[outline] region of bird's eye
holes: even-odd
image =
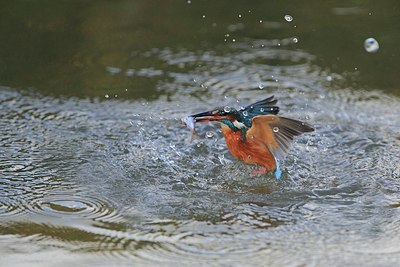
[[[225,113],[230,113],[231,111],[232,110],[230,106],[225,106],[223,110]]]

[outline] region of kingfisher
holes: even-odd
[[[253,174],[263,174],[275,170],[276,179],[279,180],[281,175],[280,164],[284,159],[288,152],[291,144],[295,137],[307,132],[311,132],[315,130],[307,123],[290,118],[278,116],[279,108],[276,104],[279,101],[272,96],[247,106],[238,110],[229,106],[220,107],[206,112],[190,115],[186,121],[188,126],[194,129],[194,123],[203,122],[219,122],[221,125],[221,129],[230,153],[237,159],[243,161],[248,164],[257,164],[263,168],[250,172]]]

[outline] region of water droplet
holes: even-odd
[[[191,0],[188,0],[187,3],[190,4],[191,4]]]
[[[293,39],[293,43],[298,43],[298,38],[294,37]]]
[[[259,19],[259,23],[262,23],[264,21],[260,20]]]
[[[251,159],[251,155],[248,155],[247,158],[250,159]]]
[[[243,115],[246,116],[248,116],[248,112],[247,111],[243,111]]]
[[[109,98],[109,95],[107,94],[105,94],[105,98]]]
[[[230,110],[232,110],[230,106],[225,106],[224,108],[224,112],[228,113],[232,111]]]
[[[379,44],[376,39],[372,38],[367,38],[364,42],[364,47],[367,52],[372,53],[376,53],[379,49]]]
[[[284,18],[287,22],[292,22],[293,21],[293,17],[290,15],[285,15]]]
[[[212,138],[214,135],[214,133],[210,131],[207,131],[205,136],[208,138]]]
[[[236,42],[236,40],[234,39],[232,39],[232,42]]]
[[[260,108],[260,112],[264,112],[266,110],[264,108]]]
[[[238,17],[241,18],[242,16],[243,15],[239,14]]]
[[[310,118],[309,114],[308,116],[307,114],[305,117],[305,120],[309,120]]]
[[[279,128],[278,127],[274,127],[273,130],[275,133],[279,132]]]
[[[329,76],[329,74],[326,78],[327,81],[332,81],[333,80],[332,76]]]
[[[207,16],[203,15],[202,18],[205,18]]]
[[[265,87],[263,83],[260,83],[258,87],[260,88],[258,89],[263,89]]]

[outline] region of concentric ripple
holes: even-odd
[[[196,52],[185,51],[175,52],[169,49],[153,51],[152,56],[166,63],[171,69],[162,73],[169,79],[160,79],[158,86],[168,96],[152,101],[121,101],[117,99],[59,99],[3,88],[0,95],[1,143],[5,153],[0,156],[0,189],[3,193],[0,198],[0,233],[28,237],[44,250],[49,247],[59,247],[76,255],[77,251],[106,257],[110,263],[121,263],[129,259],[135,262],[161,264],[184,264],[196,261],[204,265],[211,262],[229,265],[237,263],[258,264],[275,261],[279,265],[307,264],[317,255],[328,254],[322,265],[332,264],[339,254],[350,258],[361,251],[353,248],[359,246],[370,252],[375,241],[381,245],[378,255],[398,251],[392,247],[399,232],[399,190],[400,186],[398,160],[399,150],[399,99],[374,91],[365,92],[343,89],[339,81],[343,76],[326,72],[312,65],[313,57],[305,52],[280,50],[269,47],[250,49],[243,44],[231,47],[231,53],[202,55]],[[237,108],[273,94],[278,98],[282,115],[306,121],[316,128],[315,132],[297,138],[283,166],[282,180],[278,183],[272,175],[256,177],[249,175],[251,169],[233,159],[227,151],[219,127],[211,124],[196,125],[197,134],[192,142],[188,142],[189,130],[180,124],[180,118],[192,113],[203,111],[222,104]],[[373,256],[363,253],[363,263],[370,261]]]

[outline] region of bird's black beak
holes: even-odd
[[[208,112],[203,112],[189,116],[194,118],[196,122],[201,122],[218,121],[220,118],[220,116],[218,116],[218,111],[206,111]]]

